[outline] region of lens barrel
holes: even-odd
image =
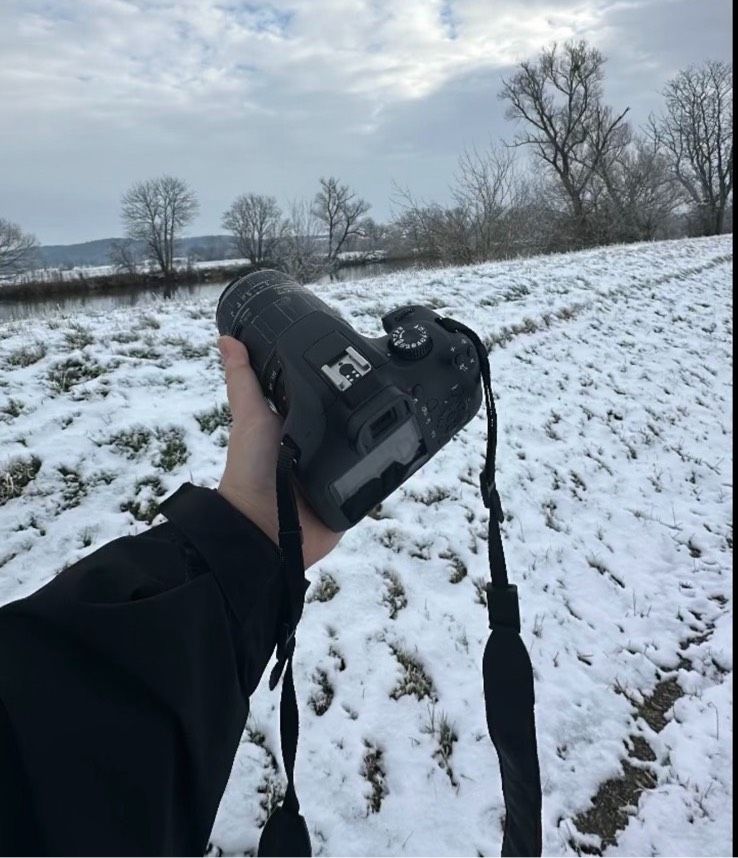
[[[265,394],[271,398],[273,391],[266,389],[267,376],[275,377],[274,357],[277,341],[293,324],[312,312],[319,311],[338,317],[334,310],[289,276],[276,270],[260,270],[236,279],[226,287],[220,298],[216,313],[218,329],[222,335],[230,335],[240,340],[248,349],[251,364],[265,389]]]

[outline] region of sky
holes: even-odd
[[[615,109],[627,107],[636,127],[661,106],[660,89],[680,68],[709,59],[732,59],[732,14],[730,0],[276,0],[272,4],[231,0],[0,0],[0,216],[15,221],[45,244],[76,242],[121,235],[120,196],[132,182],[167,172],[182,177],[196,190],[202,208],[186,234],[222,233],[221,214],[240,192],[270,193],[284,206],[315,194],[320,176],[336,175],[372,204],[371,214],[379,221],[391,217],[393,182],[424,199],[446,200],[458,156],[466,148],[513,140],[515,128],[497,97],[503,78],[549,43],[583,38],[607,55],[605,95]]]

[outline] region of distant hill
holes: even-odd
[[[38,255],[43,268],[71,268],[77,266],[97,266],[110,264],[109,256],[112,244],[119,239],[109,238],[75,244],[63,245],[47,245],[39,248]],[[186,257],[190,256],[197,260],[207,261],[209,260],[235,258],[237,254],[234,249],[232,237],[225,235],[207,235],[182,238],[177,242],[175,252],[177,256]],[[145,255],[143,242],[136,242],[140,249],[141,255]]]

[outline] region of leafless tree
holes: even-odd
[[[233,234],[239,254],[248,259],[253,265],[258,265],[273,257],[276,246],[280,238],[283,225],[282,213],[274,197],[251,193],[238,196],[222,217],[222,226]]]
[[[311,204],[304,200],[295,200],[290,205],[289,215],[281,227],[281,236],[277,246],[276,254],[281,268],[301,282],[311,282],[326,271],[325,257],[321,252],[321,224],[313,212]]]
[[[109,259],[111,264],[117,272],[134,275],[138,273],[139,255],[136,250],[135,242],[131,239],[119,239],[114,241],[111,245],[109,253]]]
[[[192,221],[197,213],[199,206],[195,193],[182,179],[166,175],[136,183],[122,197],[122,216],[129,238],[143,240],[165,278],[170,279],[174,272],[174,253],[175,241],[182,229]]]
[[[508,103],[507,118],[527,123],[525,129],[515,137],[514,145],[529,147],[548,166],[561,185],[574,225],[573,244],[586,244],[592,241],[590,217],[593,187],[597,170],[603,157],[624,146],[627,141],[626,109],[621,112],[614,112],[602,102],[602,85],[605,59],[599,51],[582,42],[567,42],[562,48],[555,44],[543,50],[535,61],[522,61],[517,72],[503,83],[500,98]]]
[[[395,185],[393,203],[400,211],[398,222],[412,251],[419,255],[436,260],[461,264],[513,255],[518,251],[514,243],[519,239],[513,214],[526,198],[524,184],[515,170],[514,155],[510,152],[490,147],[483,151],[473,149],[465,151],[459,159],[457,169],[450,191],[453,204],[445,207],[433,202],[420,201],[407,189]]]
[[[509,233],[508,215],[518,201],[520,187],[516,173],[513,152],[490,147],[482,152],[476,149],[466,150],[459,159],[452,191],[458,209],[464,212],[471,233],[470,242],[473,248],[473,255],[480,259],[489,259],[504,256],[509,248],[512,237]]]
[[[313,201],[312,212],[315,217],[324,224],[327,231],[327,258],[332,264],[336,261],[347,240],[353,236],[360,235],[362,218],[370,208],[370,204],[356,195],[349,187],[333,177],[320,179],[320,189]]]
[[[362,220],[361,228],[366,246],[368,252],[385,250],[390,237],[390,228],[387,224],[376,222],[372,217],[367,217]]]
[[[470,209],[465,204],[460,204],[444,207],[437,203],[418,199],[406,188],[395,186],[393,197],[393,205],[399,209],[397,225],[404,237],[408,253],[425,259],[454,264],[468,264],[480,258],[476,244],[475,227]]]
[[[696,209],[704,234],[720,234],[725,226],[725,214],[731,198],[733,183],[733,91],[732,66],[724,62],[710,61],[703,65],[682,70],[668,83],[663,91],[666,102],[664,114],[657,118],[652,116],[650,126],[652,137],[663,149],[678,180],[684,188]]]
[[[33,263],[39,243],[33,234],[23,232],[19,225],[6,219],[0,218],[0,273],[14,273],[28,269]]]
[[[635,136],[625,147],[601,160],[597,173],[601,186],[601,193],[595,195],[598,238],[601,242],[651,240],[667,234],[675,212],[684,202],[684,193],[670,169],[666,156],[652,139]]]

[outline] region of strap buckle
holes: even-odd
[[[520,633],[520,618],[518,592],[516,585],[507,584],[503,586],[496,586],[492,583],[488,583],[485,588],[486,592],[489,622],[490,629],[503,628],[511,629],[516,632]]]
[[[480,489],[484,505],[496,519],[498,523],[504,523],[504,513],[502,508],[501,499],[495,483],[494,479],[491,480],[485,467],[480,473]]]
[[[304,536],[302,528],[299,525],[296,529],[288,530],[280,530],[278,536],[278,540],[280,547],[284,544],[296,539],[300,546],[304,543]]]

